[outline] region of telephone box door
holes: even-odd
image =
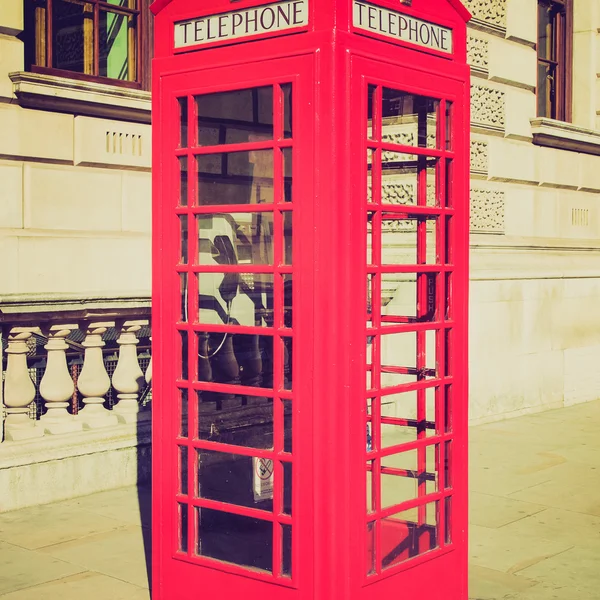
[[[367,432],[367,441],[357,461],[366,466],[367,506],[360,499],[366,557],[356,568],[364,573],[364,599],[401,597],[434,600],[466,597],[466,472],[461,466],[466,464],[466,362],[468,222],[468,189],[463,148],[468,142],[468,89],[464,78],[427,74],[425,60],[409,69],[398,63],[412,64],[409,57],[394,65],[354,56],[351,74],[355,173],[362,173],[362,184],[355,187],[363,208],[363,230],[367,237],[366,254],[355,258],[364,266],[367,285],[364,332],[367,352],[363,420],[357,427]]]
[[[311,586],[311,418],[310,395],[303,388],[311,383],[300,358],[311,330],[311,305],[301,300],[311,297],[311,248],[299,249],[298,241],[311,219],[312,186],[311,127],[302,126],[299,116],[312,114],[311,61],[299,57],[214,69],[204,69],[162,77],[158,86],[161,119],[154,126],[162,147],[156,168],[155,212],[164,238],[155,242],[155,325],[162,339],[156,350],[158,378],[155,383],[155,470],[161,483],[155,490],[154,576],[159,598],[228,597],[291,599]]]

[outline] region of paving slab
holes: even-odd
[[[474,565],[470,565],[469,570],[469,598],[476,600],[495,600],[514,593],[524,592],[535,586],[539,582],[524,577],[500,572],[496,570]]]
[[[24,549],[4,542],[0,542],[0,596],[16,591],[63,578],[67,576],[83,572],[85,568],[38,552]]]
[[[4,595],[2,600],[94,600],[98,599],[111,600],[150,600],[150,592],[146,589],[97,573],[86,572],[84,573],[17,591]]]
[[[470,524],[490,528],[497,528],[502,527],[548,509],[545,505],[535,504],[512,499],[502,496],[497,496],[475,492],[470,493],[470,511],[469,520]]]
[[[63,543],[41,549],[40,552],[77,566],[83,569],[103,574],[132,584],[144,588],[149,588],[149,576],[148,567],[151,554],[150,549],[150,531],[139,526],[129,526],[120,529],[88,536],[84,538]]]

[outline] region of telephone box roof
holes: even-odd
[[[450,5],[466,23],[471,19],[471,15],[460,0],[435,0],[438,2],[444,2]],[[155,16],[175,0],[155,0],[152,4],[150,8]],[[186,4],[189,4],[189,0],[186,0]],[[400,0],[399,1],[399,5],[401,6]],[[201,3],[205,5],[205,2]]]

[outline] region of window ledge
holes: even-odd
[[[25,72],[14,72],[9,75],[13,85],[13,89],[20,105],[29,108],[39,109],[145,123],[151,123],[151,96],[150,92],[44,74]]]
[[[600,132],[577,126],[573,124],[546,118],[536,118],[531,120],[533,139],[533,143],[537,145],[583,153],[596,155],[600,155]]]

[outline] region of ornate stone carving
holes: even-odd
[[[503,191],[472,188],[470,191],[471,195],[471,222],[470,227],[472,232],[477,233],[499,233],[503,234],[505,230],[505,194]]]
[[[481,126],[488,129],[503,130],[505,126],[505,93],[501,90],[480,85],[471,84],[471,121],[473,125]]]
[[[482,141],[472,140],[470,146],[470,169],[472,173],[487,174],[488,170],[488,144]]]
[[[506,26],[506,0],[464,0],[465,7],[473,14],[473,21],[478,22],[493,29],[500,29],[505,30]]]
[[[468,37],[468,61],[474,71],[478,71],[487,73],[489,69],[489,44],[487,40],[470,35]]]

